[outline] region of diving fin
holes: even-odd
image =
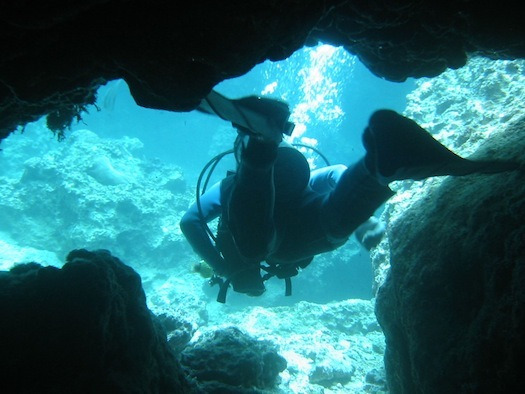
[[[287,104],[279,100],[255,96],[249,96],[238,99],[230,99],[217,92],[213,89],[201,102],[197,108],[201,112],[214,115],[231,122],[236,127],[246,129],[254,133],[259,134],[268,139],[276,140],[276,136],[281,136],[282,134],[291,135],[295,125],[289,121],[290,112]]]
[[[378,180],[382,184],[386,185],[392,181],[408,179],[421,180],[431,176],[439,176],[448,175],[459,176],[477,173],[491,174],[515,170],[520,167],[519,163],[511,161],[487,160],[473,160],[461,157],[450,150],[436,140],[425,130],[412,120],[404,117],[391,110],[379,110],[373,114],[363,135],[363,141],[366,151],[365,162],[368,169]]]

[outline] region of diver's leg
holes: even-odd
[[[273,217],[275,192],[273,180],[273,167],[277,154],[277,144],[250,137],[246,146],[243,150],[237,174],[228,205],[228,224],[240,253],[249,260],[259,262],[265,258],[275,238],[274,218]]]
[[[367,153],[363,159],[343,173],[335,189],[324,201],[321,211],[326,233],[337,241],[338,238],[348,236],[361,224],[365,222],[381,204],[394,194],[387,186],[391,181],[407,179],[420,180],[431,176],[450,175],[465,175],[475,173],[494,173],[513,170],[519,167],[518,163],[505,161],[475,161],[460,157],[441,144],[415,122],[390,110],[380,110],[373,114],[363,135],[363,140]]]
[[[367,221],[380,206],[394,194],[388,187],[379,183],[366,167],[364,159],[362,159],[343,172],[335,188],[325,199],[321,207],[321,219],[326,235],[335,243],[348,237],[355,231],[358,226]]]

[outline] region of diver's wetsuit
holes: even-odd
[[[375,210],[394,193],[386,186],[393,181],[407,179],[421,180],[431,176],[453,175],[458,176],[476,173],[492,174],[520,169],[522,164],[512,161],[488,160],[472,160],[460,157],[442,145],[415,122],[389,110],[377,110],[371,117],[362,137],[367,155],[349,168],[331,167],[310,174],[306,159],[296,150],[288,147],[278,148],[275,142],[261,140],[252,135],[243,150],[237,174],[212,187],[201,199],[204,221],[207,222],[220,215],[221,220],[217,242],[223,256],[217,251],[207,236],[196,205],[192,206],[181,221],[181,229],[197,253],[219,273],[229,277],[235,290],[254,295],[262,294],[264,290],[259,271],[259,263],[264,260],[272,267],[305,267],[315,255],[335,249],[344,244],[352,233],[373,214]],[[280,276],[285,278],[294,275],[292,271]],[[241,284],[252,282],[252,288]]]
[[[279,183],[274,174],[274,164],[279,150],[293,148],[280,148],[251,138],[244,152],[237,174],[216,184],[201,196],[200,203],[205,223],[221,216],[232,235],[237,248],[248,263],[258,263],[265,260],[270,264],[292,264],[303,266],[310,262],[315,255],[338,248],[346,242],[355,229],[373,215],[374,211],[394,193],[387,187],[380,184],[367,172],[363,159],[348,168],[342,165],[330,166],[313,171],[302,188],[284,195],[274,188]],[[181,229],[196,253],[214,268],[218,274],[227,274],[231,269],[218,252],[207,235],[196,204],[193,204],[181,220]],[[299,177],[298,173],[287,173],[286,177]]]

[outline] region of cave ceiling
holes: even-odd
[[[238,0],[232,1],[106,0],[0,1],[0,7],[0,140],[18,127],[50,113],[57,125],[67,125],[85,106],[94,103],[97,88],[108,81],[121,78],[126,81],[137,104],[145,107],[176,111],[190,111],[219,81],[242,75],[264,60],[283,60],[303,46],[321,42],[342,46],[361,60],[378,77],[400,82],[409,77],[433,77],[446,70],[463,66],[470,55],[481,55],[496,59],[525,58],[525,28],[516,3],[506,0],[495,2],[458,1],[346,0]]]

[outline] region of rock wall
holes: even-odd
[[[386,336],[385,362],[389,389],[393,393],[443,393],[516,392],[522,389],[525,382],[520,365],[525,353],[525,308],[525,290],[525,174],[522,170],[498,175],[478,175],[456,178],[447,178],[439,185],[428,190],[424,197],[415,202],[389,226],[390,270],[377,295],[376,314]],[[476,152],[476,156],[486,156],[525,161],[523,135],[525,131],[525,118],[521,118],[504,132],[495,135]]]
[[[2,320],[0,331],[3,341],[0,351],[1,361],[0,376],[3,392],[24,393],[66,393],[81,392],[144,393],[194,393],[196,389],[185,376],[166,340],[166,335],[146,306],[146,300],[138,274],[106,251],[89,252],[85,250],[77,250],[70,253],[63,268],[43,267],[35,263],[20,265],[7,272],[0,272],[0,313]]]
[[[442,143],[455,152],[466,157],[473,155],[486,140],[496,136],[501,139],[506,138],[498,134],[505,133],[509,125],[521,118],[524,114],[525,88],[525,64],[524,60],[512,61],[491,61],[485,58],[475,57],[469,60],[467,66],[458,70],[450,70],[433,79],[424,78],[417,81],[417,88],[407,96],[407,105],[404,115],[416,121]],[[447,177],[433,177],[422,181],[406,181],[394,182],[390,186],[397,193],[386,204],[381,216],[382,220],[391,227],[396,225],[396,221],[412,208],[413,204],[426,197],[433,189],[438,187]],[[371,255],[375,273],[375,292],[383,282],[390,266],[389,230],[380,247],[372,250]]]

